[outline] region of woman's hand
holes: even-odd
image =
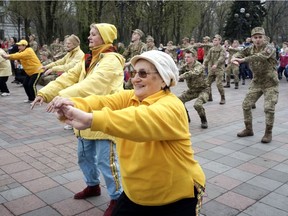
[[[55,112],[63,106],[72,106],[73,108],[74,104],[70,99],[61,97],[60,96],[56,96],[48,105],[46,109],[47,112]]]
[[[80,130],[86,129],[91,127],[93,116],[93,114],[92,113],[88,113],[78,109],[71,106],[63,106],[57,111],[58,119],[60,116],[60,119],[64,120],[65,123],[70,125],[74,128]]]
[[[93,115],[92,113],[87,113],[76,108],[74,108],[74,103],[70,99],[57,96],[49,103],[46,109],[47,112],[51,112],[55,113],[58,119],[65,122],[65,123],[70,125],[79,130],[81,130],[86,129],[91,127]]]
[[[49,69],[45,71],[44,74],[46,76],[52,73],[53,72],[52,69]]]

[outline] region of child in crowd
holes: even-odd
[[[278,79],[281,80],[282,78],[283,71],[284,69],[284,74],[286,78],[287,82],[288,80],[288,47],[286,47],[283,51],[283,52],[279,54],[279,58],[280,64],[277,71],[278,73]]]

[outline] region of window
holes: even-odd
[[[0,39],[4,39],[4,30],[2,29],[0,29]]]

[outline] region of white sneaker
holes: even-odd
[[[31,101],[27,99],[22,102],[26,103],[30,103],[34,101]]]
[[[74,128],[70,125],[65,125],[64,128],[66,130],[72,130]]]
[[[10,93],[5,92],[0,95],[4,97],[6,96],[10,96]]]

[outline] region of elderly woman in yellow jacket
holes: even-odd
[[[25,90],[26,94],[28,98],[28,99],[23,101],[27,103],[32,102],[33,102],[37,93],[37,89],[36,86],[39,79],[43,70],[44,69],[39,69],[42,65],[40,61],[35,53],[31,47],[28,47],[28,42],[25,40],[21,40],[17,43],[19,51],[19,52],[12,54],[2,54],[2,57],[6,59],[15,60],[20,60],[21,65],[22,64],[23,68],[27,75],[25,79],[24,78],[23,86]]]
[[[50,102],[55,96],[72,97],[85,97],[92,94],[101,95],[113,94],[122,90],[124,77],[123,69],[125,60],[121,55],[117,53],[113,45],[114,40],[117,39],[117,30],[114,25],[106,23],[94,23],[90,25],[89,44],[92,54],[86,61],[84,58],[72,68],[41,89],[32,105],[32,109],[35,104],[46,102]],[[120,174],[118,162],[118,158],[116,152],[116,138],[100,131],[93,131],[88,129],[84,130],[74,130],[76,136],[78,140],[78,163],[84,175],[84,179],[86,183],[87,187],[74,196],[75,199],[84,199],[93,196],[97,196],[101,195],[100,182],[100,171],[102,173],[107,186],[108,193],[111,199],[109,206],[105,211],[104,216],[110,216],[117,200],[122,192],[122,188],[120,180]]]
[[[0,86],[1,96],[9,96],[10,94],[10,92],[8,88],[6,83],[9,77],[10,76],[12,75],[12,71],[10,61],[9,61],[5,59],[1,56],[0,57]],[[1,48],[0,49],[0,55],[4,54],[5,56],[6,52]]]
[[[44,75],[48,75],[54,72],[54,73],[59,72],[66,72],[73,67],[79,62],[81,61],[84,56],[84,52],[81,50],[80,45],[80,40],[76,35],[72,34],[67,38],[65,43],[66,49],[68,53],[62,58],[56,61],[42,67],[45,71]]]
[[[101,131],[119,138],[117,145],[122,181],[124,191],[120,197],[111,216],[133,216],[137,215],[160,216],[195,216],[199,214],[205,183],[205,176],[199,164],[194,158],[194,152],[191,146],[191,136],[184,104],[169,90],[178,82],[178,69],[173,59],[167,53],[153,50],[131,58],[131,63],[134,68],[131,81],[135,90],[128,90],[106,96],[92,95],[86,98],[56,98],[47,106],[47,111],[57,111],[58,117],[74,127],[80,129],[91,128],[92,131]]]

